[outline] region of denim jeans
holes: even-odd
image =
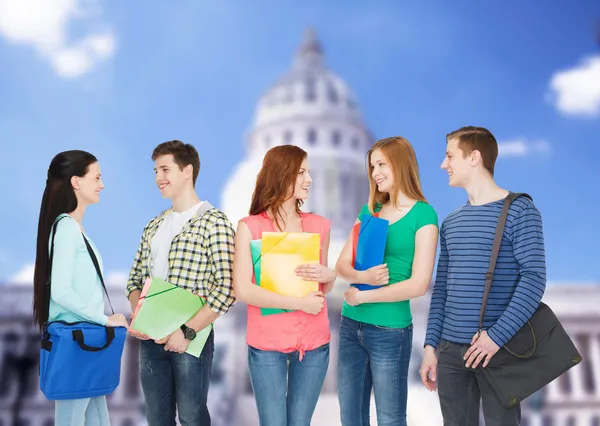
[[[65,400],[59,400],[55,401],[55,425],[60,426],[110,426],[109,414],[105,395],[98,397],[81,399]]]
[[[211,426],[211,420],[207,405],[207,400],[214,350],[214,332],[211,333],[199,358],[186,353],[180,354],[164,350],[164,346],[156,344],[153,340],[140,341],[140,370],[141,382],[146,405],[146,415],[149,426],[175,426],[176,408],[181,426]]]
[[[343,426],[369,426],[369,421],[371,390],[374,390],[378,426],[406,426],[408,371],[412,344],[413,330],[411,325],[406,328],[390,328],[358,322],[346,317],[342,317],[340,328],[338,363],[338,395],[340,406],[341,421]]]
[[[474,369],[465,367],[466,362],[463,358],[470,345],[466,344],[460,344],[442,340],[439,347],[437,380],[440,404],[445,426],[479,426],[479,415],[480,399],[483,403],[483,412],[486,426],[516,426],[520,424],[521,411],[519,406],[510,409],[503,407],[481,373],[481,367]]]
[[[309,426],[322,388],[328,367],[329,359],[329,343],[305,353],[303,359],[300,361],[298,352],[286,353],[259,350],[250,346],[248,348],[248,360],[251,383],[257,406],[260,426]]]

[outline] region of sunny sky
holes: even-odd
[[[467,199],[463,191],[447,187],[447,176],[439,167],[445,151],[445,134],[464,125],[482,125],[493,131],[501,143],[501,156],[497,164],[496,180],[509,190],[530,192],[544,219],[549,281],[600,283],[598,239],[600,131],[600,44],[596,25],[600,20],[600,2],[592,0],[478,2],[434,0],[412,4],[395,0],[327,2],[221,1],[136,2],[79,0],[0,0],[0,122],[3,163],[0,174],[4,195],[0,215],[0,282],[31,282],[39,206],[49,162],[56,153],[68,149],[87,149],[99,158],[106,187],[100,203],[87,211],[84,226],[103,254],[106,275],[115,281],[122,280],[130,267],[144,224],[168,205],[154,185],[150,154],[157,143],[177,138],[196,145],[203,163],[197,187],[200,196],[219,206],[223,186],[235,165],[244,157],[244,138],[252,123],[255,106],[262,93],[288,69],[306,28],[314,27],[323,45],[328,67],[344,79],[354,91],[367,124],[376,138],[399,135],[409,138],[417,152],[425,194],[442,219]]]

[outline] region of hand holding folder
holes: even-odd
[[[258,239],[256,240],[251,240],[250,244],[251,248],[252,261],[254,270],[256,285],[260,286],[261,263],[262,240]],[[282,309],[274,308],[261,308],[261,314],[264,316],[282,313],[291,312],[291,310]]]
[[[146,282],[139,299],[130,329],[146,335],[155,340],[160,340],[179,329],[181,325],[193,317],[204,306],[204,300],[191,292],[160,279],[155,278]],[[199,357],[212,329],[212,323],[197,333],[195,339],[191,341],[186,352]]]
[[[261,287],[279,294],[294,297],[302,297],[312,292],[320,291],[320,283],[313,281],[306,281],[296,275],[295,270],[298,265],[316,263],[320,263],[320,235],[316,233],[263,232],[262,237],[260,283]]]
[[[389,224],[388,220],[366,214],[361,216],[361,221],[353,227],[353,266],[355,270],[360,271],[368,270],[369,268],[383,264]],[[353,283],[352,286],[356,287],[360,290],[369,290],[381,287],[362,283]]]

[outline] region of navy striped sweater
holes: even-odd
[[[452,213],[443,221],[440,231],[440,253],[430,307],[425,345],[437,347],[441,339],[453,342],[469,344],[477,331],[485,283],[485,275],[488,269],[495,231],[504,199],[484,205],[474,206],[468,203]],[[529,320],[539,305],[546,286],[546,261],[541,216],[531,200],[520,196],[510,207],[484,318],[484,326],[490,337],[497,345],[502,346]]]

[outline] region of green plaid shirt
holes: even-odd
[[[231,223],[223,212],[211,206],[203,215],[193,217],[173,239],[168,256],[169,274],[166,281],[188,290],[206,299],[206,303],[214,311],[221,314],[226,313],[235,302],[232,280],[235,232]],[[165,216],[171,212],[170,208],[152,219],[143,230],[142,237],[130,273],[127,285],[127,297],[135,290],[142,290],[143,284],[146,278],[151,276],[150,268],[151,242]]]

